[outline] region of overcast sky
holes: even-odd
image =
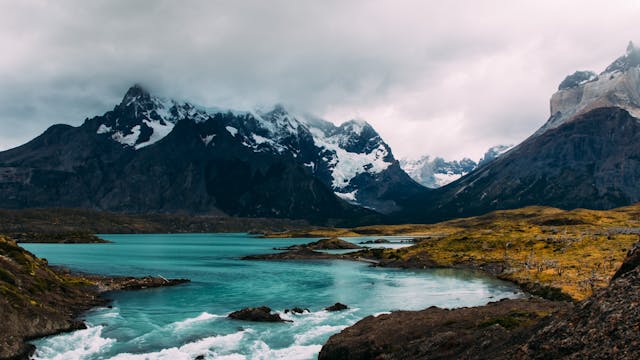
[[[336,123],[356,117],[370,122],[390,145],[396,156],[440,155],[450,159],[468,156],[477,160],[490,145],[519,143],[548,119],[549,99],[564,76],[578,70],[601,71],[623,52],[629,40],[640,41],[640,1],[623,0],[529,1],[399,1],[328,1],[280,0],[230,1],[11,1],[0,0],[0,149],[7,149],[28,141],[54,123],[81,124],[84,118],[102,114],[113,107],[132,83],[140,82],[155,93],[204,105],[243,109],[281,103],[299,111],[312,113]]]

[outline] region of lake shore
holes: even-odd
[[[16,242],[0,235],[0,294],[0,310],[3,320],[0,326],[0,359],[29,359],[36,348],[27,342],[33,339],[86,328],[85,324],[77,316],[94,307],[107,305],[110,301],[102,296],[105,292],[144,289],[156,287],[177,285],[189,281],[185,279],[166,279],[159,277],[145,277],[141,278],[75,274],[60,268],[50,267],[46,261],[19,247]]]
[[[547,298],[584,300],[597,289],[608,285],[608,280],[622,263],[626,253],[640,237],[640,204],[606,211],[579,209],[568,211],[546,207],[530,207],[514,210],[497,211],[484,215],[432,224],[381,225],[342,229],[333,229],[306,231],[289,231],[285,233],[268,233],[265,237],[320,237],[324,235],[347,237],[356,234],[360,236],[394,236],[413,237],[415,242],[413,246],[397,249],[368,249],[351,256],[374,260],[381,266],[407,268],[425,268],[440,267],[479,270],[504,280],[517,284],[527,291]]]

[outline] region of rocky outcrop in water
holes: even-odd
[[[371,240],[360,242],[360,244],[385,244],[390,243],[390,241],[386,239],[384,239],[380,238],[382,239]]]
[[[331,312],[340,311],[348,309],[348,306],[344,304],[337,302],[335,304],[325,308],[325,310]]]
[[[289,321],[281,318],[279,314],[276,313],[274,314],[271,313],[271,308],[266,306],[262,306],[260,307],[251,307],[245,308],[231,313],[227,316],[232,319],[239,320],[261,322],[285,322]]]
[[[353,243],[346,241],[336,237],[331,238],[323,239],[313,242],[307,244],[295,245],[283,248],[277,248],[277,250],[298,250],[302,249],[321,250],[332,250],[355,249],[362,249],[362,247]]]
[[[344,259],[348,259],[344,255],[330,254],[323,252],[316,251],[309,249],[304,248],[302,249],[291,250],[279,253],[271,254],[262,254],[245,256],[240,259],[244,260],[323,260]]]
[[[310,311],[309,309],[305,308],[298,307],[294,307],[290,309],[285,309],[284,312],[285,314],[289,313],[296,314],[302,314],[306,312],[309,313]]]

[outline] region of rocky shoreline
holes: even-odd
[[[501,350],[511,337],[529,331],[543,318],[549,315],[560,316],[568,312],[572,307],[571,303],[549,301],[537,298],[531,299],[503,300],[483,306],[450,310],[434,307],[419,311],[397,311],[375,317],[370,315],[330,338],[323,347],[319,355],[319,360],[336,359],[352,360],[383,359],[393,358],[404,359],[432,358],[439,359],[467,359],[481,357],[491,358],[499,354]]]
[[[110,301],[102,295],[109,291],[133,290],[181,284],[190,281],[185,279],[167,279],[160,277],[112,277],[96,275],[73,274],[59,268],[53,268],[44,260],[18,246],[16,242],[0,235],[0,319],[0,359],[29,359],[36,348],[27,342],[37,338],[86,328],[85,324],[77,318],[83,313],[93,307],[106,305]]]
[[[370,316],[332,336],[323,347],[318,360],[361,359],[583,359],[636,359],[640,349],[640,339],[637,335],[640,318],[640,247],[636,246],[629,253],[627,258],[607,287],[599,289],[589,298],[576,304],[534,298],[513,300],[504,300],[479,307],[449,310],[433,307],[420,311],[399,311],[376,317]]]

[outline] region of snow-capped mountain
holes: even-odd
[[[436,157],[424,156],[418,159],[401,159],[400,164],[403,169],[413,179],[424,186],[430,188],[438,188],[446,185],[456,180],[470,172],[477,167],[477,163],[471,159],[467,158],[456,160],[448,161],[441,157]]]
[[[434,189],[444,186],[458,179],[472,171],[478,167],[488,163],[513,147],[512,145],[497,145],[487,150],[482,158],[477,162],[469,158],[464,158],[460,160],[456,160],[448,161],[441,157],[436,157],[424,156],[418,159],[409,159],[405,158],[400,160],[400,164],[403,170],[414,180],[426,187]]]
[[[533,205],[543,205],[569,209],[579,208],[606,209],[632,204],[640,201],[640,145],[640,96],[640,51],[630,43],[625,54],[617,59],[599,75],[587,72],[577,72],[563,80],[558,91],[551,98],[552,116],[542,128],[523,142],[497,158],[481,166],[450,185],[426,193],[404,211],[395,215],[403,221],[433,221],[480,214],[495,210],[516,208]]]
[[[113,140],[137,150],[160,140],[169,134],[177,122],[186,119],[200,124],[212,118],[219,123],[224,123],[224,129],[241,144],[252,151],[291,156],[300,164],[304,165],[310,172],[333,190],[335,194],[344,200],[383,212],[395,211],[399,205],[392,199],[385,199],[378,189],[370,189],[386,171],[395,172],[403,186],[415,187],[408,178],[403,179],[390,148],[367,122],[359,120],[351,120],[337,126],[330,122],[308,115],[293,115],[281,105],[276,105],[271,111],[236,111],[209,109],[187,103],[152,96],[137,84],[128,91],[118,109],[136,121],[125,123],[108,113],[95,132],[99,135],[108,136]],[[202,138],[206,145],[215,146],[215,134],[203,133]]]
[[[363,121],[348,121],[339,126],[310,116],[294,115],[279,105],[268,111],[234,111],[214,109],[154,96],[137,84],[129,89],[121,102],[112,111],[85,121],[79,128],[56,125],[31,142],[0,154],[0,183],[10,180],[8,174],[23,174],[25,182],[35,169],[54,177],[56,172],[75,184],[66,184],[67,188],[79,187],[58,205],[55,196],[47,196],[42,189],[31,189],[43,198],[36,201],[16,188],[7,190],[5,200],[12,199],[10,207],[22,207],[28,204],[92,207],[101,209],[135,211],[180,210],[195,212],[221,211],[229,214],[248,216],[275,216],[305,218],[338,215],[352,210],[340,204],[343,200],[382,212],[396,211],[409,196],[422,189],[401,170],[389,147],[369,124]],[[46,186],[63,186],[64,182],[53,182]],[[86,201],[75,194],[88,193]],[[299,198],[296,209],[293,198]],[[27,200],[18,200],[23,195]]]

